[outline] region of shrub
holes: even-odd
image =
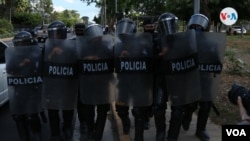
[[[8,21],[4,19],[0,19],[0,33],[1,35],[8,34],[13,32],[13,28],[12,24]]]

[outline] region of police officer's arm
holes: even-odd
[[[54,47],[53,49],[48,56],[48,59],[53,59],[51,58],[55,55],[59,55],[63,53],[63,49],[62,49],[59,47]]]
[[[25,57],[22,61],[22,62],[19,63],[20,68],[21,67],[26,65],[30,63],[30,59],[26,58]]]

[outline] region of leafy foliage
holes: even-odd
[[[4,19],[0,19],[0,34],[4,34],[11,33],[13,31],[13,27],[11,23],[8,21]]]
[[[15,24],[27,25],[35,27],[36,26],[42,23],[42,19],[41,15],[32,13],[23,12],[21,13],[16,13],[12,18],[12,23]]]

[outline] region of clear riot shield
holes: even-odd
[[[117,89],[116,96],[116,100],[117,104],[127,106],[148,106],[152,104],[153,78],[153,71],[152,73],[153,65],[153,56],[152,39],[152,35],[147,33],[138,33],[134,34],[133,33],[129,34],[119,34],[120,43],[117,39],[114,50],[115,56],[115,71],[117,75],[118,83],[116,87]]]
[[[42,69],[41,65],[42,59],[42,53],[40,48],[37,44],[33,46],[24,46],[10,47],[5,50],[6,67],[7,73],[7,78],[8,90],[10,110],[12,114],[24,114],[37,113],[41,112],[43,108],[41,103],[42,95]]]
[[[220,74],[223,68],[223,63],[225,50],[226,42],[226,35],[222,33],[208,32],[197,32],[196,35],[196,39],[198,50],[198,54],[199,66],[201,81],[201,101],[213,101],[218,93],[221,76]]]
[[[47,39],[45,43],[44,60],[44,80],[43,87],[44,103],[48,109],[57,109],[70,110],[75,108],[77,103],[78,88],[77,67],[77,59],[74,40],[51,39]]]
[[[167,52],[165,54],[163,58],[163,69],[166,75],[167,90],[170,97],[170,100],[173,106],[183,105],[186,104],[191,103],[200,99],[201,94],[200,87],[200,81],[198,63],[197,48],[196,44],[195,31],[186,31],[188,32],[177,33],[172,35],[168,35],[162,38],[162,47],[167,48]]]
[[[79,72],[80,94],[80,99],[83,104],[89,104],[93,105],[100,104],[105,104],[110,103],[114,101],[114,92],[112,87],[114,80],[113,72],[114,72],[113,50],[113,46],[112,37],[108,35],[92,37],[77,37],[76,39],[77,53],[79,65]]]

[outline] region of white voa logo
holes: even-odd
[[[238,19],[238,15],[236,10],[234,8],[228,7],[226,8],[224,8],[220,13],[220,19],[222,23],[229,26],[234,24],[236,23]]]

